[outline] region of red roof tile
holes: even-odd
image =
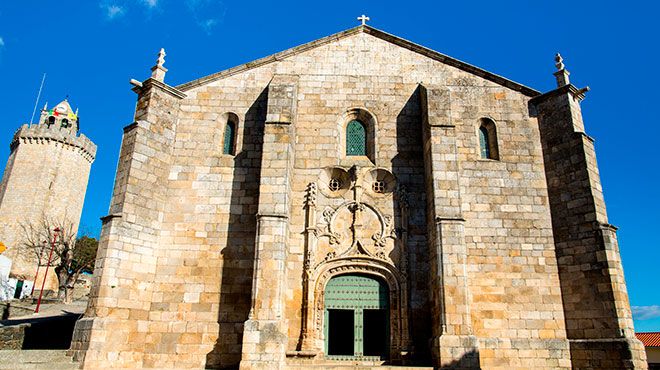
[[[660,347],[660,332],[647,332],[645,333],[636,333],[636,337],[646,346],[644,347]]]

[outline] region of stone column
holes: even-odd
[[[635,338],[632,319],[616,236],[616,228],[608,223],[606,210],[597,166],[593,139],[585,133],[580,104],[587,89],[579,89],[568,83],[567,78],[558,78],[559,88],[533,99],[530,104],[539,121],[555,243],[564,308],[567,336],[569,340],[573,367],[583,369],[646,369],[644,346]],[[562,75],[567,75],[562,64],[558,63]]]
[[[135,122],[125,128],[119,158],[109,216],[102,218],[103,223],[89,304],[84,317],[76,323],[71,349],[75,359],[82,362],[85,369],[114,368],[143,368],[145,342],[147,334],[162,335],[149,333],[148,317],[152,301],[152,285],[156,271],[156,253],[159,247],[160,230],[164,212],[168,172],[180,100],[186,95],[160,81],[150,78],[134,89],[138,94]]]
[[[274,77],[268,87],[267,114],[264,130],[263,151],[260,182],[255,259],[254,265],[252,295],[252,305],[249,317],[245,324],[240,369],[280,369],[284,364],[288,336],[283,314],[284,294],[286,287],[286,261],[290,211],[291,183],[294,155],[294,125],[297,103],[297,79],[293,76],[283,76],[279,75]]]
[[[451,366],[456,369],[470,369],[479,367],[477,338],[472,334],[467,279],[467,249],[464,238],[464,222],[461,210],[461,197],[459,185],[459,168],[455,127],[451,119],[451,108],[450,91],[444,87],[422,86],[421,91],[425,169],[428,199],[428,238],[430,251],[430,283],[433,318],[433,331],[432,352],[436,367]]]
[[[313,333],[314,329],[313,320],[313,312],[314,290],[310,285],[310,279],[313,272],[313,263],[317,248],[316,225],[316,208],[317,184],[313,182],[308,185],[306,192],[305,207],[305,230],[304,234],[305,242],[305,252],[303,278],[303,300],[301,310],[301,336],[299,342],[299,352],[311,356],[316,355],[315,337]]]

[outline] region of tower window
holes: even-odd
[[[357,120],[353,120],[348,123],[346,130],[346,156],[366,156],[366,130],[365,125],[361,122]]]
[[[235,123],[230,120],[228,120],[225,126],[224,136],[223,141],[223,154],[234,154],[235,132]]]
[[[483,159],[489,159],[498,160],[499,158],[495,123],[492,120],[484,118],[479,121],[481,122],[478,133],[479,137],[479,141],[480,157]]]
[[[61,123],[61,127],[63,128],[67,128],[70,127],[68,119],[64,118],[66,119],[62,119]]]
[[[47,122],[47,126],[49,127],[54,124],[55,124],[56,118],[54,116],[50,116],[49,118],[48,116]]]

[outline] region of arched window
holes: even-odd
[[[56,119],[54,116],[49,116],[47,122],[47,126],[49,127],[55,123]]]
[[[227,120],[225,127],[223,142],[223,154],[234,154],[235,132],[235,128],[236,128],[235,124],[231,120]]]
[[[483,117],[480,121],[480,125],[478,133],[479,137],[480,155],[481,159],[489,159],[498,160],[499,158],[495,123],[491,120]]]
[[[68,119],[64,118],[66,119],[62,119],[61,123],[61,127],[64,128],[68,128],[70,126],[69,123]]]
[[[490,154],[489,137],[488,131],[485,127],[481,126],[479,129],[480,148],[481,156],[482,158],[486,159],[490,158],[491,152]]]
[[[346,127],[346,156],[367,156],[366,147],[366,130],[365,125],[361,122],[357,120],[351,120]]]

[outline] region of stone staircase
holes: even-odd
[[[52,370],[73,370],[78,369],[79,364],[72,361],[72,358],[66,355],[67,350],[0,350],[0,370],[7,370],[39,369]]]

